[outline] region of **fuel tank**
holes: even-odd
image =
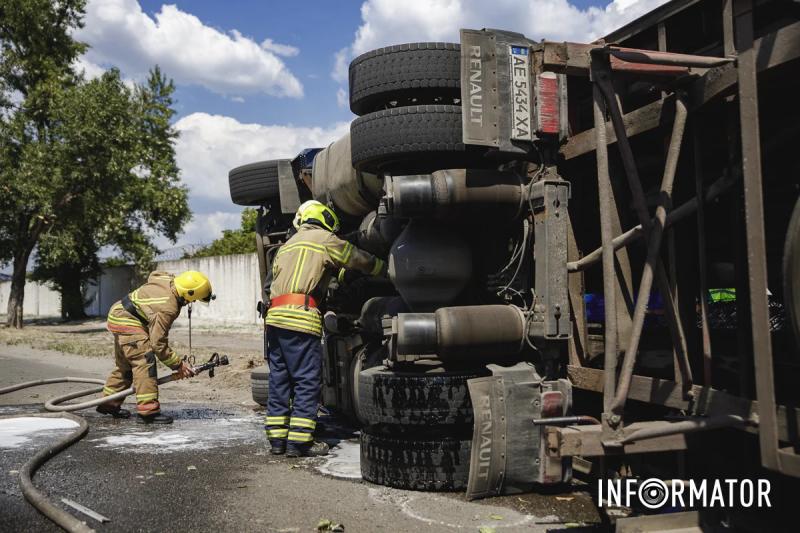
[[[312,192],[314,199],[327,204],[331,203],[339,210],[351,216],[362,216],[376,209],[382,194],[383,181],[382,177],[355,170],[352,165],[350,136],[349,132],[317,154],[314,160],[312,171]]]

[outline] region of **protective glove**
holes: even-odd
[[[186,361],[182,361],[180,366],[176,369],[174,374],[173,380],[179,380],[184,379],[195,376],[195,374],[191,367]]]

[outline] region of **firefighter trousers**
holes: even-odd
[[[137,404],[137,412],[144,416],[160,413],[160,405],[158,399],[157,369],[155,353],[151,349],[148,336],[141,334],[124,334],[114,333],[115,359],[116,367],[107,380],[103,390],[103,395],[107,396],[134,386]],[[123,400],[109,402],[113,406],[120,406]]]
[[[321,370],[322,348],[320,337],[270,325],[267,329],[269,376],[269,391],[265,429],[268,438],[272,444],[287,442],[289,446],[303,449],[312,445],[321,388]],[[293,395],[293,400],[290,407],[290,399]]]

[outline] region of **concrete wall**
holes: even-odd
[[[29,281],[25,284],[24,307],[24,316],[32,318],[60,316],[60,294],[56,291],[52,290],[49,286]],[[0,283],[0,313],[6,314],[10,293],[11,281]]]
[[[106,316],[111,305],[131,290],[131,283],[133,275],[133,267],[125,266],[105,268],[98,280],[90,282],[84,295],[88,302],[85,308],[86,313],[90,316]],[[56,317],[61,315],[61,301],[60,294],[45,284],[28,281],[25,287],[25,294],[23,310],[24,316],[32,318],[45,317]],[[5,313],[10,292],[11,281],[0,283],[0,313]]]
[[[240,254],[214,257],[158,262],[158,269],[177,274],[186,270],[195,270],[206,274],[212,282],[213,291],[218,297],[208,306],[195,304],[192,317],[194,325],[203,325],[210,322],[238,324],[259,322],[256,306],[260,298],[260,278],[256,254]],[[178,323],[187,324],[186,313],[182,312]]]
[[[209,306],[195,305],[193,313],[193,324],[201,326],[209,323],[220,324],[255,324],[259,322],[256,305],[260,298],[260,278],[256,254],[242,254],[194,259],[158,262],[157,269],[177,274],[186,270],[197,270],[207,275],[212,283],[213,290],[217,297]],[[132,268],[124,266],[105,269],[98,281],[90,284],[86,292],[88,303],[85,311],[91,316],[106,316],[111,305],[132,289]],[[28,282],[25,290],[24,313],[26,317],[39,317],[60,316],[60,294],[45,285]],[[7,305],[11,282],[1,282],[0,287],[0,313],[4,313]],[[185,310],[178,320],[179,324],[187,324],[187,319]]]

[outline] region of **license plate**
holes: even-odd
[[[511,138],[515,140],[532,140],[531,116],[532,118],[531,105],[530,61],[529,47],[510,46],[511,92],[512,107],[511,120]]]

